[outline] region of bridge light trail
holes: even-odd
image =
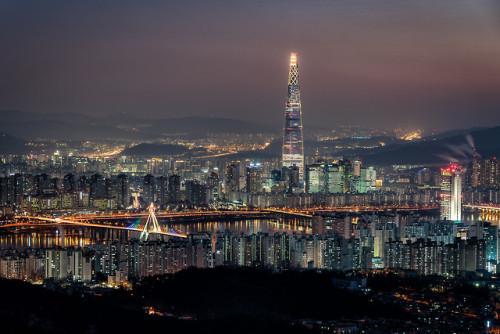
[[[35,226],[60,225],[82,226],[89,227],[104,228],[122,230],[132,231],[143,232],[143,229],[127,227],[125,226],[119,226],[103,224],[98,224],[67,219],[57,218],[53,218],[38,216],[19,216],[16,218],[22,218],[32,220],[26,223],[16,223],[1,225],[0,228],[19,227],[27,226],[25,227]],[[147,231],[150,233],[184,238],[187,238],[187,235],[182,234],[178,233],[174,233],[169,231],[164,231],[160,229],[158,230]],[[33,221],[42,221],[46,223],[37,223]]]
[[[290,210],[285,208],[251,209],[240,210],[188,211],[174,213],[170,212],[162,212],[158,213],[154,212],[154,220],[151,216],[151,207],[148,213],[134,213],[122,212],[114,214],[112,213],[100,213],[88,215],[79,215],[64,217],[55,217],[24,215],[19,215],[14,217],[17,222],[0,225],[0,228],[13,228],[48,225],[66,225],[94,227],[133,231],[141,232],[143,237],[150,233],[185,238],[188,236],[176,232],[168,228],[162,228],[158,223],[158,218],[192,221],[198,219],[232,219],[236,220],[251,219],[265,219],[275,217],[275,215],[310,219],[314,213],[345,212],[366,212],[386,210],[411,211],[412,210],[429,210],[438,208],[431,206],[383,206],[379,207],[367,206],[344,206],[342,207],[320,207]],[[117,221],[135,219],[135,222],[127,226],[119,226]],[[141,223],[147,218],[150,220],[143,227]],[[147,226],[153,224],[152,228],[148,228]],[[146,232],[144,228],[146,226]]]

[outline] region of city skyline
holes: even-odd
[[[500,58],[498,6],[494,1],[409,1],[402,5],[389,0],[376,2],[360,1],[345,4],[338,2],[256,2],[251,5],[220,0],[207,4],[197,0],[188,3],[111,1],[104,5],[94,2],[48,1],[42,7],[31,1],[5,1],[1,13],[2,30],[1,41],[7,51],[0,56],[3,76],[0,80],[0,110],[75,113],[98,115],[122,112],[149,117],[207,116],[243,119],[263,119],[279,126],[284,93],[281,89],[286,56],[292,49],[300,54],[308,115],[305,122],[312,125],[345,124],[436,127],[449,128],[500,125],[498,89],[500,82]]]
[[[0,321],[3,333],[110,333],[114,332],[225,333],[500,333],[500,158],[500,3],[496,0],[268,0],[193,0],[21,1],[0,1],[0,226]]]

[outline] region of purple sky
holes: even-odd
[[[123,112],[150,117],[177,117],[192,115],[216,116],[281,123],[284,110],[289,52],[298,52],[304,123],[332,127],[339,124],[383,125],[392,126],[412,124],[445,128],[500,124],[500,6],[497,0],[359,0],[257,1],[217,0],[147,1],[114,0],[100,1],[2,0],[0,8],[0,109],[42,112],[72,112],[95,115]]]

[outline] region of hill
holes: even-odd
[[[17,111],[5,111],[0,111],[0,131],[8,134],[27,139],[42,138],[58,139],[62,140],[105,139],[152,139],[168,135],[181,135],[195,138],[208,133],[265,133],[274,132],[279,129],[269,125],[224,118],[200,117],[184,117],[172,119],[144,119],[124,113],[117,113],[100,117],[87,116],[73,113],[51,113],[45,114]]]
[[[27,146],[25,141],[14,137],[4,133],[0,133],[0,155],[17,154],[25,154],[30,152]]]
[[[444,164],[452,162],[462,163],[471,159],[475,153],[487,157],[496,156],[500,156],[500,126],[491,128],[475,130],[465,133],[454,135],[440,139],[432,138],[425,138],[420,141],[414,142],[400,143],[379,148],[367,150],[356,150],[343,152],[345,156],[357,156],[362,158],[365,164],[381,165],[402,164]]]

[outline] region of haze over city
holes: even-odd
[[[495,0],[373,1],[129,1],[29,1],[3,1],[0,5],[0,41],[3,51],[0,56],[0,109],[47,113],[80,113],[86,115],[126,113],[146,118],[174,118],[184,116],[209,116],[261,121],[281,126],[288,53],[299,53],[305,124],[319,126],[342,124],[386,126],[411,126],[446,129],[500,124],[500,95],[497,90],[500,85],[500,5]]]

